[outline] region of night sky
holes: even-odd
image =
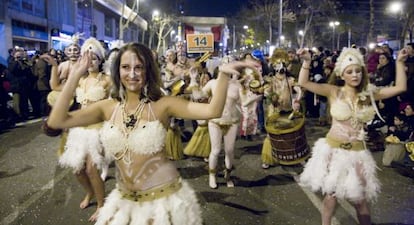
[[[185,15],[188,16],[214,16],[218,17],[231,15],[233,13],[237,12],[240,7],[244,4],[248,2],[248,0],[185,0],[184,5]]]
[[[238,12],[238,9],[243,5],[250,1],[248,0],[181,0],[184,4],[185,15],[188,16],[230,16],[234,13]],[[344,9],[361,12],[369,13],[369,0],[339,0],[343,5]],[[385,8],[389,5],[389,0],[374,0],[375,11],[383,12]]]

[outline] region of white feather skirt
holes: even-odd
[[[370,201],[375,201],[380,189],[380,183],[376,174],[377,167],[374,158],[369,150],[355,151],[338,148],[333,148],[328,145],[325,138],[321,138],[316,141],[312,151],[312,156],[306,164],[304,170],[299,179],[299,184],[304,187],[309,188],[314,192],[322,192],[322,194],[331,194],[335,196],[339,199],[344,199],[356,203],[363,199]]]
[[[89,154],[91,158],[93,163],[97,166],[98,169],[101,169],[103,164],[108,163],[108,159],[105,159],[103,155],[103,147],[100,141],[99,134],[99,129],[94,129],[90,128],[88,129],[80,127],[70,128],[68,135],[67,140],[63,154],[59,157],[59,165],[65,168],[72,168],[75,173],[79,171],[84,168],[86,160],[87,155]]]
[[[194,191],[186,181],[182,181],[182,186],[180,190],[166,197],[146,202],[136,202],[122,198],[118,189],[114,189],[107,197],[103,207],[100,210],[96,225],[146,225],[150,224],[155,225],[202,225],[201,210]],[[152,224],[148,222],[152,220]]]

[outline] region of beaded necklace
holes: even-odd
[[[357,117],[358,109],[358,98],[355,100],[349,97],[346,97],[345,100],[348,105],[350,108],[352,114],[350,119],[351,125],[351,126],[355,129],[359,128],[360,124]]]
[[[145,102],[141,100],[132,114],[129,114],[126,109],[126,103],[125,101],[122,105],[122,116],[123,122],[125,126],[123,127],[126,129],[126,133],[128,133],[133,130],[136,124],[140,119],[144,108],[145,106]]]
[[[135,126],[139,121],[141,117],[143,110],[145,106],[145,101],[141,100],[132,114],[129,114],[126,109],[126,102],[123,103],[121,107],[122,109],[122,118],[124,126],[123,125],[123,130],[126,137],[128,137],[131,131],[135,130]],[[131,157],[131,153],[130,146],[126,145],[123,151],[114,155],[115,160],[120,160],[122,159],[125,163],[129,165],[132,162]]]

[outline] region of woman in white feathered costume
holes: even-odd
[[[306,164],[303,172],[300,176],[300,184],[314,191],[320,191],[325,195],[322,210],[322,225],[330,225],[335,208],[337,199],[344,199],[350,201],[356,209],[359,225],[371,225],[369,202],[375,199],[380,190],[380,184],[376,174],[376,163],[370,151],[366,148],[364,127],[366,123],[372,120],[378,111],[374,105],[375,100],[385,99],[400,94],[406,90],[406,76],[404,62],[407,57],[406,49],[401,50],[396,61],[396,81],[395,86],[372,90],[368,86],[368,76],[365,64],[362,56],[357,49],[345,48],[338,58],[334,71],[334,75],[343,80],[344,85],[342,87],[331,84],[320,84],[309,81],[309,73],[311,58],[309,51],[302,49],[297,52],[303,60],[299,76],[299,85],[312,92],[327,97],[331,106],[332,125],[327,135],[316,142],[313,148],[312,156]]]
[[[144,45],[137,43],[130,43],[121,48],[112,66],[112,77],[114,90],[112,98],[103,100],[76,111],[69,112],[69,102],[78,81],[86,71],[92,59],[90,54],[84,54],[72,72],[48,119],[48,126],[59,129],[94,124],[104,122],[99,135],[106,152],[115,158],[117,186],[109,195],[100,211],[96,225],[170,225],[174,224],[185,225],[202,225],[201,210],[194,191],[186,181],[181,178],[173,162],[167,159],[165,149],[165,138],[171,117],[200,120],[215,118],[221,115],[224,107],[230,74],[239,74],[244,67],[254,68],[256,62],[236,62],[221,66],[216,88],[214,89],[211,101],[207,103],[192,102],[176,96],[164,96],[161,90],[161,79],[159,70],[154,60],[151,50]]]
[[[59,159],[59,164],[63,167],[73,169],[76,177],[87,193],[79,205],[81,209],[88,207],[92,198],[96,197],[97,206],[97,210],[88,220],[95,221],[99,211],[103,205],[104,199],[104,183],[97,170],[107,166],[108,159],[104,158],[103,148],[99,136],[99,131],[102,125],[101,122],[87,126],[83,126],[71,128],[68,135],[65,150]],[[80,79],[76,86],[76,100],[81,106],[81,108],[88,108],[91,104],[107,98],[109,94],[111,83],[110,77],[106,75],[102,72],[102,67],[105,55],[105,51],[99,42],[94,38],[90,38],[85,41],[81,48],[81,54],[86,54],[86,52],[91,52],[91,60],[87,71]]]

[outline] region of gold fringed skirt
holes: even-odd
[[[173,160],[179,160],[184,158],[183,150],[183,146],[181,138],[181,133],[179,129],[180,128],[173,128],[169,127],[167,132],[166,139],[166,143],[165,148],[167,157]]]
[[[195,131],[192,137],[184,149],[184,154],[186,155],[206,158],[207,156],[208,158],[211,151],[211,146],[209,133],[207,124],[205,125],[199,125]]]
[[[267,135],[265,139],[264,139],[262,148],[261,157],[262,163],[269,165],[275,165],[277,162],[276,158],[272,156],[272,146],[270,140],[268,136]]]

